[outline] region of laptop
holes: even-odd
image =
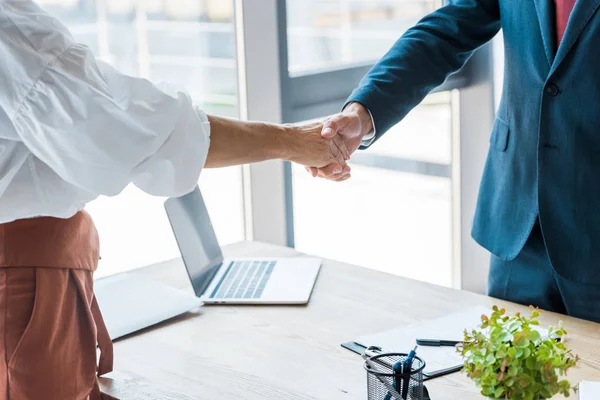
[[[321,265],[321,260],[306,257],[276,259],[270,258],[261,258],[228,260],[224,259],[200,191],[197,187],[193,192],[186,196],[166,200],[165,207],[184,261],[185,266],[196,295],[190,294],[136,273],[128,272],[98,279],[94,283],[94,291],[112,341],[185,313],[204,304],[304,304],[308,302]]]
[[[194,191],[182,197],[168,199],[165,203],[165,208],[196,296],[206,304],[306,304],[309,300],[321,266],[321,259],[306,257],[282,258],[256,258],[228,259],[224,258],[200,190],[197,186]]]

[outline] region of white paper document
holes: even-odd
[[[365,347],[374,346],[381,347],[384,353],[407,353],[416,346],[416,339],[429,339],[459,341],[464,340],[464,330],[480,329],[482,315],[489,315],[493,312],[490,307],[476,306],[460,312],[448,314],[442,317],[413,325],[359,338],[355,342]],[[417,350],[417,355],[426,362],[425,374],[429,375],[437,371],[463,364],[462,358],[454,347],[430,347],[420,346]],[[532,327],[537,329],[544,338],[547,334],[547,328],[542,326]],[[594,400],[600,400],[599,396]],[[510,313],[506,315],[513,316]]]
[[[449,314],[440,318],[413,325],[359,338],[355,342],[365,347],[378,346],[386,353],[392,352],[407,353],[416,346],[416,338],[423,339],[433,339],[459,341],[463,341],[465,329],[470,330],[477,328],[481,323],[481,315],[491,315],[491,308],[479,306],[467,309],[461,312]],[[441,369],[462,365],[462,359],[454,347],[422,347],[417,348],[417,356],[426,361],[425,373],[430,374]]]
[[[596,400],[600,399],[600,382],[594,382],[584,381],[579,384],[579,400]]]

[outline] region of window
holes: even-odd
[[[89,46],[98,57],[114,65],[127,74],[145,77],[153,81],[166,81],[180,86],[190,92],[194,100],[207,112],[234,117],[238,116],[237,76],[234,26],[233,21],[233,2],[222,0],[40,0],[39,3],[68,26],[77,40]],[[88,205],[88,210],[94,219],[101,237],[101,259],[99,275],[110,274],[177,257],[179,253],[163,208],[163,199],[151,197],[131,185],[119,196],[112,198],[101,197]],[[202,171],[200,184],[221,243],[230,243],[244,239],[241,168]]]
[[[416,23],[421,17],[434,10],[436,6],[437,0],[287,0],[289,63],[289,68],[292,73],[312,69],[356,63],[373,61],[381,57],[401,35],[405,31]]]
[[[431,96],[368,150],[356,153],[351,162],[353,178],[343,183],[333,183],[314,179],[301,167],[293,167],[293,190],[295,241],[296,247],[302,251],[383,271],[446,286],[452,286],[452,187],[451,180],[452,96],[448,91]]]
[[[487,144],[486,136],[493,122],[492,57],[485,45],[473,55],[465,68],[450,77],[440,88],[370,149],[353,156],[353,179],[339,185],[311,178],[303,169],[279,161],[255,165],[247,169],[245,184],[248,215],[244,215],[241,168],[204,171],[199,181],[220,240],[224,244],[244,239],[246,230],[256,240],[296,246],[299,250],[433,282],[478,291],[485,285],[481,266],[488,258],[468,234]],[[384,54],[397,39],[419,19],[443,4],[445,0],[260,0],[260,8],[254,0],[36,0],[66,23],[79,41],[87,44],[97,55],[127,73],[181,85],[190,92],[197,103],[211,114],[292,123],[320,118],[339,111],[351,91],[376,60]],[[178,252],[161,201],[129,187],[117,198],[100,198],[87,208],[95,219],[102,238],[101,274],[112,273],[178,256]],[[245,57],[238,72],[236,56],[236,32],[241,38],[239,53]],[[238,82],[253,82],[238,93]],[[241,8],[234,19],[234,5]]]
[[[402,121],[367,151],[355,153],[351,163],[354,172],[351,180],[338,184],[313,179],[302,167],[292,166],[294,244],[301,251],[448,286],[453,284],[453,225],[452,203],[453,197],[452,174],[454,97],[449,90],[431,95]],[[379,59],[403,33],[422,17],[441,5],[438,0],[385,0],[379,1],[329,0],[287,0],[287,26],[290,110],[284,110],[284,115],[292,121],[322,117],[339,110],[347,97],[374,60]],[[460,78],[445,88],[451,89],[465,82]]]

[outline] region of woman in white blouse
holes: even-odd
[[[131,182],[148,193],[159,196],[179,196],[191,191],[197,183],[201,168],[248,163],[277,158],[293,161],[309,167],[322,167],[334,163],[344,166],[349,155],[342,140],[321,138],[321,124],[296,127],[259,123],[248,123],[207,115],[194,105],[188,94],[141,79],[126,76],[94,57],[88,48],[75,42],[66,28],[29,0],[0,0],[0,357],[0,400],[43,399],[47,400],[100,399],[96,376],[112,369],[112,347],[93,295],[92,278],[99,255],[97,234],[89,215],[82,210],[87,203],[100,195],[115,196]],[[97,366],[96,345],[103,351]]]

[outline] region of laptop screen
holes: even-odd
[[[185,265],[195,292],[197,296],[201,296],[207,289],[222,263],[223,259],[222,253],[203,198],[197,186],[194,191],[181,197],[168,199],[165,203],[165,208]]]

